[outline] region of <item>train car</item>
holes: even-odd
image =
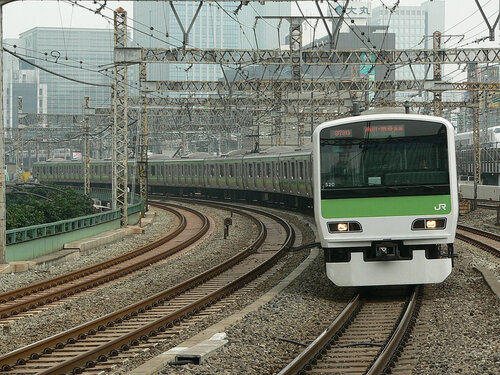
[[[458,201],[454,135],[453,126],[443,118],[409,114],[378,114],[352,117],[322,124],[315,129],[313,136],[313,176],[315,220],[325,256],[326,272],[329,279],[339,286],[363,286],[438,283],[444,281],[452,269],[453,246],[458,218]]]
[[[489,148],[500,148],[500,126],[496,126],[485,129],[485,134],[480,134],[480,142],[482,147]],[[458,133],[455,136],[455,143],[457,148],[467,148],[473,146],[473,131],[468,131],[470,132]]]

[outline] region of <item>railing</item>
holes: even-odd
[[[91,215],[49,223],[14,229],[8,230],[6,232],[6,244],[9,245],[16,244],[41,238],[60,234],[94,226],[115,220],[120,219],[120,210],[117,209]],[[140,212],[143,208],[143,202],[139,200],[138,202],[128,206],[128,215],[132,215]]]
[[[118,219],[120,218],[120,210],[113,210],[86,216],[50,223],[14,229],[6,231],[6,241],[7,245],[34,240],[40,238],[59,234],[97,225]]]

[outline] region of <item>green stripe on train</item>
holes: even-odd
[[[427,196],[380,197],[370,198],[334,199],[321,200],[321,210],[323,218],[329,219],[334,218],[363,217],[405,216],[418,215],[430,215],[449,214],[451,211],[451,195],[431,195]]]

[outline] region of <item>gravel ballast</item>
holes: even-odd
[[[499,269],[499,259],[460,241],[456,241],[457,260],[451,276],[442,284],[425,286],[423,303],[417,325],[409,344],[416,363],[413,375],[457,374],[500,374],[500,303],[485,284],[481,276],[473,267],[479,265]],[[326,318],[333,319],[344,305],[349,289],[335,287],[326,277],[324,271],[323,257],[321,254],[311,266],[277,297],[258,311],[246,316],[244,320],[227,331],[229,343],[202,365],[166,366],[161,374],[276,374],[304,348],[300,345],[284,342],[280,337],[308,345],[325,327]],[[464,217],[460,220],[471,226],[493,225],[494,221],[484,222],[481,218],[494,219],[489,212],[473,213],[470,219]]]
[[[457,240],[455,248],[458,255],[452,275],[442,284],[425,286],[423,302],[417,324],[409,343],[412,355],[416,357],[416,366],[412,374],[483,374],[500,375],[500,302],[496,299],[474,267],[478,265],[499,272],[500,259]],[[276,374],[305,347],[299,344],[309,344],[335,317],[347,302],[354,289],[336,287],[326,278],[322,251],[311,265],[281,293],[267,304],[227,330],[228,344],[200,365],[171,366],[165,363],[164,374]],[[208,240],[190,251],[191,257],[180,256],[173,260],[157,265],[148,272],[136,274],[131,278],[75,299],[58,307],[12,324],[1,340],[0,351],[4,352],[44,337],[59,330],[50,329],[51,325],[70,327],[118,308],[132,300],[144,298],[144,288],[153,293],[188,277],[185,272],[200,273],[199,268],[208,263],[220,261],[220,257],[230,256],[234,250],[228,249],[251,241],[253,228],[247,221],[235,214],[230,234],[231,245],[222,239],[223,218],[227,216],[225,212],[196,206],[201,210],[206,210],[215,222],[216,228]],[[309,254],[309,249],[289,253],[283,260],[285,267],[243,298],[235,301],[216,318],[212,317],[195,328],[181,334],[166,346],[158,348],[157,354],[172,347],[221,318],[239,310],[275,285]],[[497,214],[492,211],[482,210],[459,218],[464,224],[491,229]],[[282,215],[304,231],[304,244],[315,241],[305,225],[312,220],[295,214]],[[127,367],[113,370],[114,375],[127,374]],[[135,367],[149,356],[143,356],[128,369]],[[18,340],[11,345],[7,344],[7,340]],[[98,312],[93,311],[96,305],[100,307]]]

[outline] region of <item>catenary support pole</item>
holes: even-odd
[[[113,173],[112,192],[112,201],[113,209],[121,209],[121,222],[122,226],[126,226],[128,222],[128,215],[127,211],[128,201],[128,135],[127,96],[127,66],[124,62],[122,65],[116,63],[114,71],[113,98],[114,120],[112,134],[113,147],[112,164]],[[121,7],[114,12],[114,47],[127,47],[127,12]]]
[[[83,129],[84,133],[84,151],[82,157],[84,173],[84,194],[90,195],[90,131],[89,118],[88,114],[90,107],[90,100],[89,96],[85,96],[84,99],[83,113],[84,117]]]

